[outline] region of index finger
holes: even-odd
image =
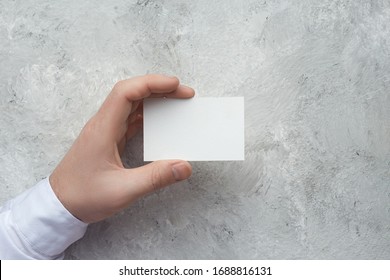
[[[133,108],[133,102],[141,100],[148,97],[160,97],[162,96],[176,98],[190,98],[194,96],[194,90],[188,87],[181,86],[177,77],[171,77],[155,74],[149,74],[151,75],[140,76],[118,82],[106,99],[98,113],[104,117],[109,124],[115,127],[124,124],[126,121]]]

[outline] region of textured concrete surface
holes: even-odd
[[[67,250],[67,258],[78,259],[241,258],[378,259],[390,259],[390,1],[332,0],[279,1],[275,0],[249,1],[156,1],[150,0],[128,1],[15,1],[1,0],[0,5],[0,169],[1,203],[14,196],[49,174],[69,147],[86,121],[97,109],[115,82],[120,79],[149,72],[158,72],[178,75],[184,83],[193,86],[201,96],[246,96],[246,161],[240,162],[194,163],[194,174],[190,180],[140,200],[122,213],[101,223],[91,225],[85,237]],[[130,167],[142,164],[142,134],[131,142],[124,159]]]

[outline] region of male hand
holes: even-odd
[[[127,140],[133,136],[142,126],[142,102],[145,97],[190,98],[194,96],[194,89],[181,85],[176,77],[168,77],[160,75],[146,75],[118,82],[114,87],[99,110],[87,123],[70,149],[50,176],[49,180],[54,192],[65,207],[77,218],[87,223],[100,221],[126,208],[131,202],[144,195],[174,183],[188,178],[191,174],[191,166],[188,162],[180,160],[170,160],[158,161],[133,169],[125,169],[121,161],[120,155],[123,151]]]

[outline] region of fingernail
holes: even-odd
[[[173,175],[176,181],[180,181],[188,178],[190,174],[189,173],[189,169],[187,164],[183,163],[177,163],[173,165],[172,168]]]

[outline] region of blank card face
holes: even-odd
[[[244,160],[244,97],[196,97],[191,99],[182,99],[152,98],[144,100],[144,161],[152,161],[164,159],[181,159],[191,161],[213,161],[236,160]]]

